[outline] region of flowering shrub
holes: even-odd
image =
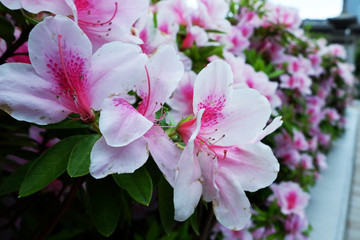
[[[310,197],[307,192],[326,165],[326,156],[332,141],[343,132],[345,108],[351,100],[353,83],[352,66],[344,62],[345,52],[340,45],[328,45],[324,39],[310,39],[301,28],[297,11],[261,1],[196,0],[192,1],[170,0],[149,2],[145,0],[127,1],[61,0],[55,1],[1,0],[2,26],[0,46],[0,99],[2,172],[0,182],[1,205],[6,209],[1,215],[1,233],[7,239],[28,237],[61,239],[112,236],[133,239],[193,239],[197,234],[201,238],[228,239],[306,239],[311,229],[304,212]]]

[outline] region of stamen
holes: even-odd
[[[115,4],[115,9],[113,14],[111,18],[108,20],[104,22],[101,22],[99,21],[95,23],[82,20],[79,19],[78,22],[81,24],[93,25],[94,27],[98,26],[102,26],[107,24],[111,25],[111,21],[115,18],[116,15],[118,10],[118,5],[116,1]],[[90,11],[87,11],[88,15],[89,15]]]

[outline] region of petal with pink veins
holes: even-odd
[[[122,41],[137,43],[141,43],[140,39],[134,37],[131,32],[132,26],[141,15],[145,14],[148,9],[148,0],[121,0],[123,1],[115,0],[106,1],[84,0],[75,0],[74,3],[76,7],[77,20],[80,27],[88,36],[93,44],[95,50],[97,49],[107,42],[117,41],[121,40]]]
[[[184,68],[179,56],[173,47],[168,45],[163,45],[150,57],[146,65],[148,73],[147,77],[143,79],[143,80],[137,88],[139,95],[144,99],[139,107],[139,111],[146,117],[150,119],[154,118],[154,113],[158,111],[162,107],[163,103],[167,100],[176,88],[182,77],[184,72]],[[147,98],[150,96],[150,99]]]
[[[175,177],[174,196],[175,220],[180,221],[184,221],[192,215],[200,199],[202,193],[201,174],[201,170],[198,162],[195,155],[196,155],[194,141],[196,137],[199,132],[201,125],[201,118],[204,110],[200,110],[198,114],[197,123],[197,127],[190,138],[187,145],[184,150],[180,158],[177,169],[176,178]]]
[[[248,143],[256,137],[264,128],[271,114],[271,107],[267,99],[254,89],[238,89],[233,91],[232,101],[228,108],[222,114],[223,117],[216,126],[217,131],[215,133],[213,128],[209,128],[202,132],[205,138],[212,138],[216,145],[223,146],[230,146],[244,143]]]
[[[100,110],[103,100],[112,95],[125,94],[134,89],[135,85],[143,79],[145,78],[145,64],[148,59],[146,55],[142,53],[140,48],[136,45],[119,42],[114,42],[105,44],[95,52],[91,60],[92,64],[91,90],[92,107],[96,110]]]
[[[63,106],[56,98],[56,94],[53,92],[56,86],[38,76],[30,64],[18,63],[9,63],[0,66],[0,108],[18,120],[32,122],[41,125],[58,122],[66,118],[66,117],[71,111]]]
[[[232,89],[233,79],[233,75],[230,66],[221,60],[215,60],[207,65],[198,75],[195,81],[194,86],[193,110],[196,115],[200,109],[204,108],[206,109],[204,114],[206,115],[206,112],[219,112],[223,110],[228,100],[228,96],[231,95]],[[217,119],[210,119],[215,121]]]
[[[146,118],[137,111],[134,107],[130,105],[127,101],[120,97],[114,96],[114,97],[105,99],[103,105],[102,110],[100,115],[99,126],[102,133],[108,145],[115,147],[121,147],[126,145],[143,136],[154,124]]]
[[[108,145],[102,136],[95,144],[91,152],[90,159],[91,159],[90,168],[90,173],[93,177],[98,179],[114,173],[132,173],[139,168],[145,163],[148,158],[149,154],[147,148],[147,144],[144,138],[137,139],[137,140],[123,147],[112,147]]]
[[[160,126],[153,126],[144,136],[148,144],[148,147],[152,157],[159,168],[164,175],[166,179],[170,184],[171,186],[175,186],[175,177],[177,165],[179,160],[182,153],[182,150],[174,144],[168,136],[162,129]]]
[[[213,207],[214,213],[218,221],[227,228],[237,231],[243,229],[249,221],[251,216],[250,207],[250,203],[245,193],[240,184],[237,180],[234,175],[227,175],[221,174],[216,179],[216,183],[220,190],[218,198],[213,201]]]

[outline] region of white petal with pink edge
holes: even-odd
[[[90,71],[91,58],[92,54],[92,48],[91,43],[87,37],[77,25],[73,21],[66,17],[62,16],[57,16],[53,17],[47,17],[40,23],[34,27],[29,36],[29,54],[32,65],[38,74],[45,79],[54,83],[60,82],[58,78],[66,77],[66,71],[70,80],[72,73],[77,74],[80,76]]]
[[[105,140],[102,136],[95,144],[91,152],[90,159],[90,173],[93,177],[98,179],[105,177],[110,174],[117,173],[119,174],[124,173],[132,173],[139,168],[145,163],[149,156],[147,148],[147,144],[144,138],[141,138],[123,147],[112,147],[106,144]]]
[[[92,74],[90,86],[91,86],[90,91],[92,101],[91,105],[95,110],[99,110],[104,99],[112,95],[125,94],[134,89],[135,85],[145,77],[145,64],[148,59],[146,55],[142,53],[140,48],[136,45],[118,42],[113,42],[111,43],[105,44],[95,52],[92,58]]]
[[[187,145],[184,150],[180,158],[177,170],[176,179],[175,177],[174,196],[175,220],[180,221],[184,221],[193,214],[196,207],[200,199],[202,193],[201,174],[201,170],[198,162],[196,158],[196,152],[194,141],[196,137],[199,132],[201,125],[201,118],[204,110],[200,110],[198,114],[197,127],[190,138]]]
[[[0,66],[0,108],[16,119],[31,122],[42,125],[58,122],[66,118],[66,117],[71,111],[63,106],[56,98],[56,94],[52,90],[56,87],[38,76],[30,64],[16,63],[8,63]]]
[[[226,157],[223,161],[219,161],[218,174],[229,175],[233,175],[245,191],[249,191],[253,192],[270,185],[276,178],[279,171],[279,164],[270,147],[260,142],[253,144],[244,144],[237,147],[234,146],[227,149]]]
[[[102,110],[100,115],[99,126],[102,133],[108,145],[115,147],[121,147],[126,145],[143,136],[154,124],[151,122],[142,115],[132,106],[123,98],[114,96],[114,97],[105,99],[103,105]]]
[[[160,126],[153,126],[144,136],[148,144],[148,147],[152,157],[159,168],[164,175],[165,179],[169,182],[170,185],[174,187],[175,183],[175,178],[176,170],[180,157],[182,153],[182,150],[174,144],[168,136],[162,129]]]
[[[243,229],[249,221],[251,216],[250,207],[250,203],[245,193],[240,184],[237,180],[234,175],[228,175],[220,174],[216,179],[216,183],[220,190],[219,198],[213,201],[213,207],[214,213],[218,221],[224,226],[229,229],[237,231]]]

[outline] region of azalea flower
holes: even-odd
[[[144,68],[138,70],[144,73],[143,81],[136,86],[136,90],[142,101],[136,109],[120,96],[114,96],[106,99],[102,107],[99,124],[100,130],[104,136],[95,143],[91,153],[91,159],[90,172],[93,177],[98,178],[102,178],[113,173],[131,173],[143,165],[146,161],[149,155],[149,151],[160,169],[164,174],[170,184],[174,185],[176,163],[180,156],[181,150],[172,142],[168,136],[156,122],[161,119],[155,119],[155,113],[161,109],[164,103],[175,89],[181,78],[183,73],[183,66],[173,47],[165,45],[157,50],[149,59]]]
[[[302,217],[305,215],[304,210],[309,202],[310,195],[302,190],[298,183],[294,182],[285,182],[285,181],[278,184],[272,184],[270,187],[274,193],[274,195],[277,200],[277,202],[281,209],[281,212],[286,215],[292,214],[296,214]]]
[[[34,13],[38,13],[42,11],[47,11],[57,15],[70,16],[88,36],[93,45],[94,50],[96,50],[105,43],[122,40],[121,41],[133,43],[141,43],[141,40],[135,37],[132,33],[132,27],[136,20],[148,10],[148,0],[109,0],[105,1],[87,0],[54,0],[50,1],[46,0],[2,0],[1,2],[10,9],[18,9],[23,8],[28,11]]]
[[[281,125],[279,117],[268,128],[264,129],[272,110],[267,99],[256,91],[251,89],[241,89],[234,91],[232,86],[233,82],[233,77],[230,66],[222,60],[215,60],[200,72],[195,81],[194,85],[193,112],[196,117],[182,122],[178,128],[179,133],[186,145],[178,164],[174,190],[175,220],[184,221],[192,214],[200,199],[201,195],[205,201],[213,203],[214,212],[219,222],[229,229],[239,230],[245,226],[250,217],[250,204],[243,190],[255,191],[272,183],[276,177],[279,165],[270,148],[258,141]]]
[[[138,46],[117,42],[106,44],[92,55],[92,45],[88,38],[74,22],[63,16],[47,17],[43,22],[35,26],[30,34],[28,45],[31,64],[19,63],[8,63],[0,66],[0,83],[2,87],[0,91],[0,108],[18,120],[22,120],[42,125],[58,122],[64,119],[71,113],[79,114],[82,121],[89,122],[94,120],[93,110],[99,110],[104,99],[113,94],[126,93],[132,89],[137,80],[142,76],[138,69],[144,67],[147,58]]]

